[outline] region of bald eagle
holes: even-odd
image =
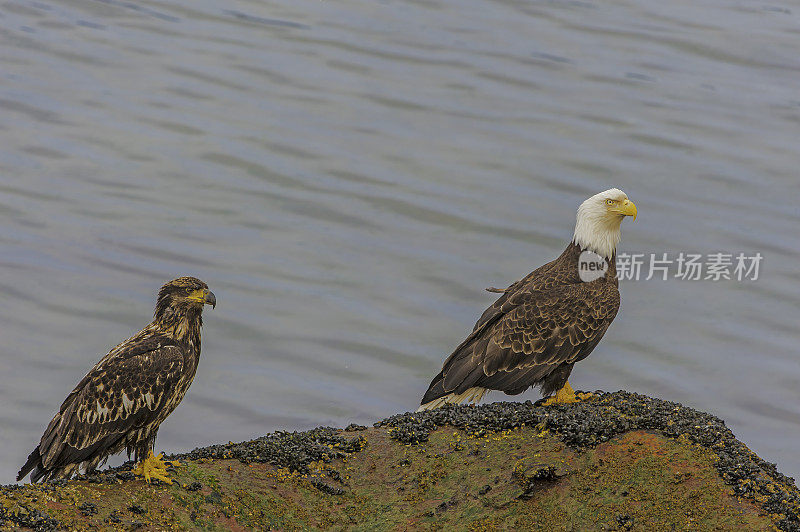
[[[446,360],[441,371],[432,381],[422,399],[419,411],[437,408],[447,403],[477,402],[490,390],[498,390],[510,395],[522,393],[532,386],[539,386],[544,397],[556,393],[547,403],[574,402],[578,400],[568,382],[574,364],[588,356],[601,340],[617,313],[620,303],[615,263],[621,223],[625,216],[636,216],[637,208],[620,189],[612,188],[588,198],[579,206],[573,239],[558,258],[542,266],[504,290],[489,289],[503,294],[483,314],[467,337]],[[588,271],[590,263],[598,266],[595,275]]]
[[[158,293],[153,321],[136,335],[116,346],[92,368],[67,397],[47,427],[40,441],[18,473],[18,482],[31,472],[31,482],[69,477],[80,469],[89,473],[110,456],[126,449],[129,459],[132,453],[139,464],[133,471],[143,476],[148,483],[152,477],[171,483],[166,471],[167,464],[151,453],[159,426],[181,401],[194,378],[201,350],[202,311],[205,304],[216,305],[216,298],[205,283],[193,277],[181,277],[165,284]]]

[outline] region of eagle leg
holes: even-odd
[[[168,484],[173,484],[167,473],[167,467],[171,464],[162,460],[164,453],[154,456],[152,450],[150,450],[146,459],[142,460],[132,471],[135,475],[143,476],[147,483],[151,483],[151,477],[160,480]]]
[[[563,404],[576,403],[589,398],[595,394],[587,393],[582,393],[576,394],[568,381],[567,381],[561,389],[556,392],[556,394],[546,399],[543,405],[547,406],[555,404]]]

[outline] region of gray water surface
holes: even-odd
[[[575,367],[571,381],[579,389],[631,390],[676,401],[720,416],[752,449],[790,475],[800,475],[800,360],[797,349],[800,302],[800,195],[798,141],[800,134],[800,7],[786,3],[710,1],[528,1],[428,0],[421,2],[354,0],[231,1],[9,0],[0,5],[0,480],[9,483],[67,393],[104,353],[149,322],[159,285],[179,275],[197,275],[217,293],[218,306],[205,312],[203,355],[195,382],[178,410],[161,426],[157,448],[172,451],[255,437],[269,431],[371,422],[416,407],[432,376],[494,298],[484,287],[507,285],[560,253],[572,235],[576,207],[587,196],[617,185],[640,207],[638,221],[625,220],[620,253],[760,253],[764,256],[758,281],[623,280],[621,313],[593,355]],[[536,399],[534,390],[513,400]]]

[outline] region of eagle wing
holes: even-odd
[[[119,447],[129,433],[144,428],[159,418],[163,409],[171,406],[173,391],[184,374],[186,350],[165,336],[155,335],[127,345],[123,343],[101,360],[81,381],[66,399],[46,430],[34,455],[40,455],[40,464],[32,464],[40,469],[41,474],[106,455],[109,449]]]
[[[485,310],[482,316],[476,323],[473,332],[478,330],[487,322],[509,310],[507,303],[510,298],[519,298],[522,294],[540,291],[548,291],[560,286],[577,283],[580,278],[576,279],[573,271],[563,268],[560,257],[539,267],[523,278],[513,283],[509,287],[502,291],[502,295],[489,307]]]
[[[484,312],[475,329],[446,361],[441,372],[433,381],[422,401],[423,404],[449,393],[460,394],[473,387],[481,387],[513,394],[520,393],[543,379],[562,364],[572,364],[588,356],[603,336],[617,312],[620,301],[617,287],[606,283],[559,284],[551,278],[547,285],[517,282]]]

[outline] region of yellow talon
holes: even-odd
[[[157,479],[171,485],[172,481],[167,474],[167,467],[173,465],[169,462],[162,461],[163,453],[161,453],[157,456],[154,456],[152,450],[150,450],[146,459],[142,460],[132,471],[135,475],[143,476],[147,483],[151,483],[151,478]]]
[[[567,381],[561,389],[557,391],[555,395],[547,398],[543,404],[545,406],[556,404],[563,404],[576,403],[589,398],[595,394],[589,393],[583,393],[575,394],[575,393],[568,381]]]

